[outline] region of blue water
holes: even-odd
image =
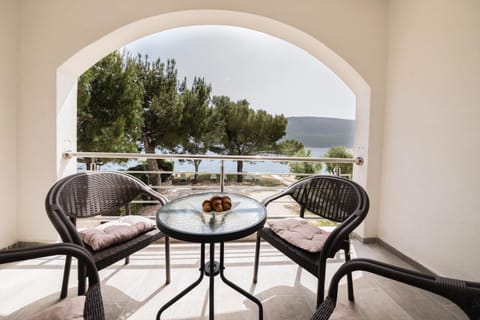
[[[253,173],[258,172],[281,173],[290,173],[290,168],[288,164],[280,162],[268,161],[262,161],[250,162],[244,161],[243,166],[243,171]],[[220,173],[221,160],[204,160],[200,163],[199,172],[212,173]],[[125,170],[136,165],[138,161],[136,160],[129,160],[126,164],[107,163],[101,166],[100,170]],[[174,160],[174,171],[181,172],[194,172],[194,166],[192,162],[176,160]],[[329,148],[319,148],[307,147],[311,152],[311,157],[323,157]],[[237,169],[237,165],[236,161],[224,161],[224,167],[225,173],[235,173]]]

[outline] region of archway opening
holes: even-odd
[[[302,31],[269,18],[240,12],[217,10],[195,10],[191,11],[180,11],[143,19],[124,26],[85,47],[80,50],[57,69],[57,174],[58,178],[76,171],[76,162],[62,158],[62,153],[67,150],[76,150],[76,123],[77,79],[82,73],[108,53],[135,40],[154,33],[176,28],[197,25],[215,25],[234,26],[259,31],[284,40],[304,50],[321,62],[331,70],[348,86],[355,96],[355,138],[353,150],[354,155],[364,158],[364,166],[354,166],[353,179],[365,186],[368,168],[368,150],[370,107],[370,88],[358,72],[351,67],[348,63],[318,40]]]

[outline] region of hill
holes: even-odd
[[[354,139],[354,120],[319,117],[287,117],[288,121],[286,131],[287,133],[284,139],[294,139],[303,143],[305,147],[323,147],[340,146],[353,147]]]

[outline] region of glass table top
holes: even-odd
[[[266,210],[263,204],[252,198],[242,195],[231,193],[200,193],[176,199],[168,203],[159,209],[157,213],[157,225],[162,232],[177,239],[194,242],[216,242],[234,240],[251,234],[264,225],[266,218]],[[202,208],[202,204],[204,200],[208,200],[215,195],[231,197],[232,209],[222,212],[205,213]]]

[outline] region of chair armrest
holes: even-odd
[[[25,248],[2,250],[0,250],[0,264],[40,258],[49,256],[60,255],[74,256],[76,258],[82,261],[85,265],[87,269],[87,274],[89,278],[89,285],[91,286],[100,283],[98,273],[92,255],[84,248],[78,245],[69,243],[58,243],[54,244],[51,244]]]
[[[332,301],[336,301],[338,292],[338,286],[339,282],[343,276],[354,271],[360,270],[369,272],[432,292],[442,296],[450,300],[460,307],[471,319],[478,319],[480,316],[480,284],[456,279],[439,277],[431,274],[426,274],[377,261],[369,259],[358,258],[350,260],[341,266],[332,278],[329,289],[328,296]]]
[[[348,239],[350,234],[366,217],[367,213],[369,209],[369,199],[364,189],[359,187],[360,192],[364,195],[364,200],[361,204],[360,207],[345,220],[332,231],[329,237],[326,241],[324,245],[325,250],[321,253],[326,255],[326,257],[331,257],[336,251],[334,246],[344,239]],[[329,251],[334,250],[333,253]]]
[[[149,187],[145,187],[144,190],[144,192],[148,194],[157,200],[163,205],[170,201],[169,200],[167,197],[156,191],[153,188]]]
[[[321,254],[326,258],[332,258],[339,249],[339,248],[343,248],[343,240],[347,239],[352,231],[361,223],[362,219],[357,214],[353,214],[344,221],[336,227],[331,231],[323,246]]]
[[[69,243],[57,243],[32,247],[16,249],[0,250],[0,264],[8,263],[51,256],[60,255],[72,256],[78,259],[86,268],[87,274],[89,281],[89,288],[85,295],[84,315],[84,319],[89,320],[104,320],[105,318],[103,303],[101,292],[99,276],[92,256],[86,249],[78,245]]]
[[[289,190],[288,189],[284,189],[286,190],[281,191],[266,198],[262,200],[262,204],[266,207],[269,203],[273,201],[289,194]]]

